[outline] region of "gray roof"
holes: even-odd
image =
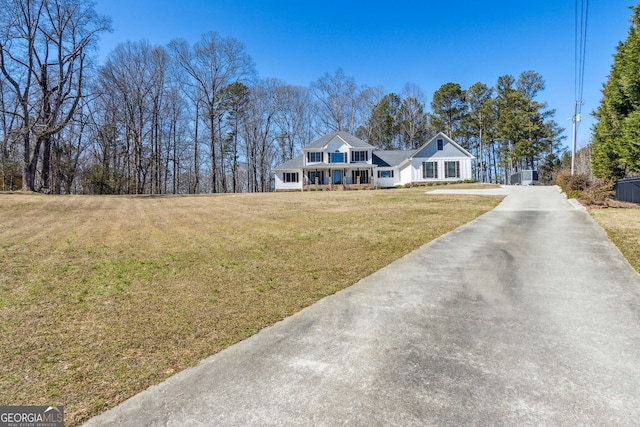
[[[386,150],[382,151],[374,151],[372,159],[374,165],[381,167],[394,167],[399,165],[410,158],[415,152],[415,150]]]
[[[280,165],[273,169],[274,171],[283,170],[298,170],[302,168],[303,167],[303,163],[304,157],[301,155],[288,161]]]
[[[335,131],[327,134],[303,148],[303,150],[316,149],[320,149],[325,148],[337,135],[343,140],[349,145],[354,148],[374,149],[373,146],[358,138],[344,131]]]

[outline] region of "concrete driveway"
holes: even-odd
[[[640,278],[587,213],[571,204],[554,187],[510,187],[505,201],[491,212],[425,246],[345,290],[322,300],[297,314],[143,392],[89,422],[88,426],[309,425],[317,426],[530,425],[638,425],[640,418]]]

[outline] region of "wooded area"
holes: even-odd
[[[331,130],[345,130],[382,149],[416,149],[441,129],[478,157],[474,173],[478,181],[504,183],[511,172],[526,169],[539,169],[543,177],[559,164],[561,130],[553,118],[554,112],[537,99],[544,88],[543,76],[534,71],[525,71],[519,76],[501,75],[493,87],[479,82],[464,90],[458,83],[447,83],[436,90],[429,105],[423,89],[408,83],[400,94],[385,92],[384,88],[360,85],[341,69],[322,75],[307,87],[295,86],[275,78],[259,78],[253,60],[240,41],[210,31],[194,43],[175,39],[166,46],[155,46],[145,41],[127,41],[117,46],[101,65],[95,62],[99,34],[110,29],[110,18],[97,15],[91,3],[74,0],[0,0],[0,182],[5,190],[20,184],[24,190],[68,194],[184,194],[230,192],[263,192],[272,190],[271,168],[297,155],[302,147]]]

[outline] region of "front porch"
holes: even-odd
[[[356,168],[326,168],[303,169],[303,189],[330,189],[369,188],[373,186],[373,168],[360,166]]]
[[[361,184],[341,184],[328,184],[324,185],[308,184],[303,186],[303,191],[338,191],[361,190],[368,190],[376,188],[373,183]]]

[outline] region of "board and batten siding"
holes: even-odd
[[[449,140],[445,138],[436,138],[420,150],[413,155],[413,158],[418,158],[431,159],[436,158],[440,159],[449,158],[454,158],[458,159],[463,153],[453,144]],[[438,151],[437,147],[437,139],[443,139],[443,149]]]
[[[451,181],[472,179],[471,162],[470,158],[452,157],[450,158],[413,158],[411,164],[412,176],[413,182],[424,182],[447,181]],[[422,166],[424,162],[436,162],[438,169],[437,174],[438,178],[424,178],[423,175]],[[459,162],[459,177],[446,177],[445,167],[447,162]]]

